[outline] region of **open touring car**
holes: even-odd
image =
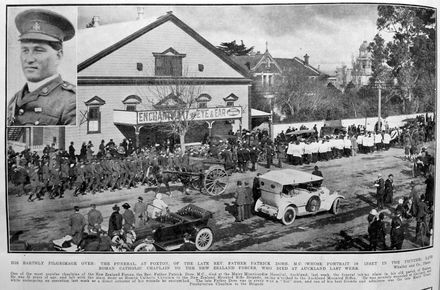
[[[284,169],[282,170],[270,171],[260,176],[259,180],[261,192],[261,196],[257,201],[255,205],[255,211],[268,215],[282,221],[283,224],[288,225],[292,224],[297,216],[301,216],[313,214],[323,211],[330,211],[335,214],[339,212],[340,202],[344,197],[335,192],[331,193],[329,189],[321,186],[323,178],[312,174],[292,169]]]

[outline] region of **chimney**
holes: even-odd
[[[100,17],[98,16],[93,16],[92,20],[93,26],[93,27],[97,27],[100,26]]]
[[[137,16],[136,20],[139,20],[144,18],[144,8],[142,7],[137,7]]]
[[[304,54],[304,63],[305,65],[309,65],[309,57],[307,53],[305,56]]]

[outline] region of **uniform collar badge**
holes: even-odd
[[[38,21],[36,21],[32,27],[32,30],[38,32],[42,31],[41,30],[41,27]]]

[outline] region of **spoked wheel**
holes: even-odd
[[[149,243],[142,243],[135,247],[134,252],[149,252],[156,251],[156,250],[153,244]]]
[[[330,211],[332,214],[337,215],[339,213],[340,209],[340,204],[341,198],[337,198],[333,203]]]
[[[209,169],[205,176],[204,185],[206,192],[210,195],[216,196],[221,194],[225,192],[226,187],[228,183],[229,177],[225,169],[219,166],[216,166]]]
[[[291,206],[288,206],[285,210],[282,219],[282,221],[284,225],[291,225],[294,221],[296,217],[296,213],[295,209]]]
[[[213,242],[213,235],[212,231],[208,228],[202,228],[197,234],[195,239],[195,243],[197,250],[201,251],[205,251],[209,249]]]

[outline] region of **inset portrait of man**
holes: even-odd
[[[7,90],[9,95],[8,110],[8,126],[63,126],[76,124],[76,46],[74,45],[75,27],[72,23],[76,23],[76,7],[70,7],[72,13],[68,13],[69,7],[57,8],[64,10],[65,14],[70,16],[71,20],[50,8],[36,9],[21,7],[8,8],[8,67]],[[14,39],[11,25],[18,31],[18,38]],[[67,42],[71,42],[67,54],[64,47]],[[69,82],[63,79],[62,74],[66,75],[72,80]],[[15,25],[11,24],[13,17]]]

